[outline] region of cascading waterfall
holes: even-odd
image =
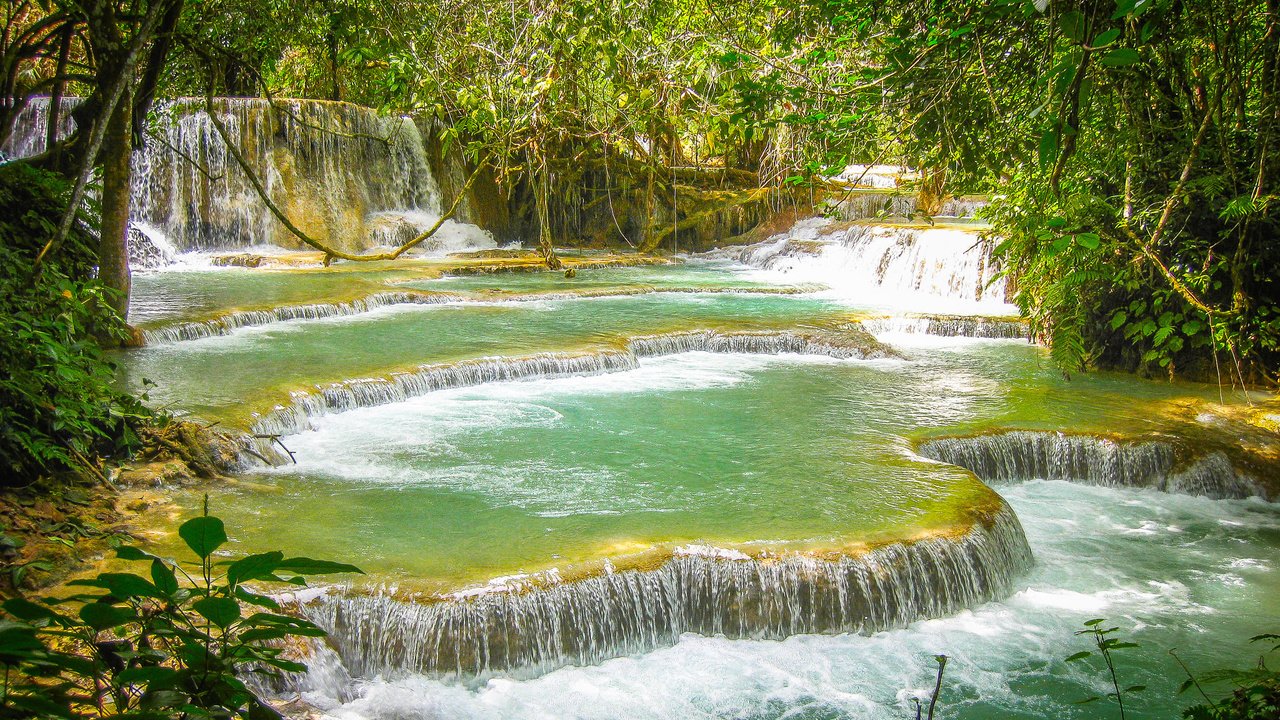
[[[732,252],[740,262],[766,270],[778,272],[798,280],[824,283],[842,295],[867,301],[897,301],[924,298],[956,302],[1004,304],[1007,287],[990,257],[990,241],[975,233],[955,228],[922,228],[872,224],[834,225],[824,217],[800,221],[789,232]]]
[[[1141,487],[1218,498],[1243,498],[1257,495],[1266,498],[1265,490],[1249,476],[1237,470],[1227,456],[1219,451],[1211,452],[1188,463],[1179,464],[1173,444],[1160,440],[1124,442],[1101,437],[1050,432],[1011,431],[967,437],[940,438],[921,443],[916,452],[925,457],[966,468],[985,481],[1003,482],[1033,479],[1063,480],[1114,487]]]
[[[28,157],[42,153],[46,148],[50,103],[50,98],[38,97],[30,100],[18,116],[11,135],[0,148],[0,152],[5,156],[16,158]],[[79,102],[79,98],[64,98],[60,104],[58,128],[54,139],[62,139],[71,133],[75,125],[70,113]]]
[[[454,363],[425,365],[412,372],[396,373],[386,377],[353,379],[308,391],[293,393],[292,400],[254,419],[251,430],[261,440],[255,456],[273,461],[281,459],[272,446],[272,438],[300,433],[313,428],[311,419],[354,409],[396,403],[432,392],[496,382],[586,376],[628,371],[638,367],[639,358],[693,352],[772,354],[796,353],[846,359],[896,358],[896,353],[859,329],[849,328],[836,332],[815,331],[808,333],[785,331],[721,332],[708,330],[635,337],[628,340],[624,349],[573,353],[546,353],[522,357],[485,358]]]
[[[1030,331],[1024,321],[972,316],[908,316],[864,320],[862,324],[863,328],[874,335],[887,334],[924,334],[945,337],[965,337],[991,339],[1026,339]]]
[[[904,194],[854,190],[830,203],[830,207],[839,218],[846,220],[872,220],[887,217],[909,218],[915,216],[918,210],[918,197],[913,194]],[[972,219],[978,211],[987,205],[987,200],[976,197],[952,197],[945,200],[937,217]]]
[[[731,551],[679,549],[658,569],[609,571],[577,581],[458,595],[418,602],[350,593],[329,596],[300,606],[303,614],[329,632],[328,641],[350,674],[365,677],[417,672],[463,677],[508,672],[528,677],[563,665],[591,663],[674,644],[683,633],[749,638],[781,638],[796,634],[853,632],[868,633],[903,626],[920,619],[944,616],[1009,594],[1014,578],[1031,566],[1032,557],[1020,523],[1002,500],[999,508],[958,537],[941,536],[883,546],[859,555],[830,559],[796,555],[753,558]]]
[[[441,212],[439,190],[429,168],[420,132],[408,117],[382,116],[372,109],[344,103],[246,98],[217,98],[214,109],[275,202],[305,232],[337,248],[352,252],[409,239],[433,224]],[[295,249],[301,245],[272,215],[230,153],[209,118],[203,100],[188,99],[158,104],[154,111],[157,119],[142,151],[134,155],[133,218],[136,242],[179,252],[231,250],[266,244]],[[21,156],[42,150],[47,117],[48,98],[34,98],[23,113],[6,151]],[[447,222],[422,250],[438,252],[496,246],[489,233],[464,223]],[[155,257],[149,249],[141,255]]]

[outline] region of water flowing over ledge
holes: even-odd
[[[838,295],[864,301],[914,304],[929,299],[931,305],[941,302],[951,306],[980,303],[992,307],[1004,307],[1008,288],[991,253],[995,242],[967,228],[861,223],[837,223],[825,218],[807,218],[796,223],[792,228],[763,242],[743,247],[730,247],[707,253],[706,257],[730,259],[795,279],[826,284]]]
[[[459,301],[461,297],[445,294],[390,292],[374,294],[348,302],[293,305],[260,310],[250,310],[230,312],[205,321],[190,322],[145,329],[143,335],[146,344],[151,345],[194,340],[227,335],[238,329],[300,319],[313,320],[362,314],[386,306],[405,304],[437,304]]]
[[[1266,489],[1249,475],[1237,469],[1224,452],[1213,451],[1180,463],[1176,446],[1165,440],[1119,441],[1103,437],[1052,432],[1012,431],[964,437],[941,438],[921,443],[916,451],[924,457],[966,468],[985,481],[1003,482],[1036,479],[1064,480],[1113,487],[1144,487],[1170,492],[1221,498],[1267,497]]]
[[[450,363],[423,365],[413,371],[382,377],[353,379],[294,394],[289,405],[281,405],[255,419],[250,432],[259,437],[258,452],[250,454],[276,462],[286,461],[272,446],[274,437],[296,434],[313,428],[311,419],[333,413],[399,402],[435,391],[508,381],[598,375],[636,369],[640,358],[692,352],[817,355],[842,359],[866,359],[898,357],[897,353],[854,326],[836,330],[727,332],[702,330],[636,337],[624,341],[622,349],[567,353],[545,353],[521,357],[493,357]]]
[[[885,545],[860,554],[825,558],[797,555],[750,557],[734,552],[675,553],[656,569],[611,571],[574,581],[412,602],[381,595],[344,594],[328,596],[301,606],[303,614],[331,633],[327,641],[351,675],[367,677],[415,672],[466,678],[504,672],[529,677],[564,665],[592,663],[674,644],[683,633],[761,639],[813,633],[876,632],[951,613],[1009,595],[1015,578],[1034,562],[1020,523],[1007,504],[999,503],[958,536],[937,536]]]
[[[965,337],[987,339],[1026,339],[1030,333],[1026,322],[1018,319],[993,318],[977,316],[940,316],[916,316],[894,317],[867,320],[862,323],[863,328],[875,335],[894,333],[928,335],[944,337]]]
[[[478,303],[551,301],[631,296],[661,293],[795,295],[818,291],[816,286],[792,286],[749,288],[727,287],[673,287],[634,286],[614,288],[596,288],[559,292],[471,295],[435,292],[393,292],[377,293],[346,302],[303,304],[253,310],[232,311],[203,321],[194,321],[143,329],[144,344],[153,345],[195,340],[228,335],[239,329],[295,320],[313,320],[356,315],[393,305],[429,305],[449,303]]]
[[[873,220],[887,217],[910,218],[918,215],[918,195],[883,191],[853,190],[837,201],[832,202],[831,206],[839,217],[848,220]],[[949,197],[934,217],[965,218],[972,218],[988,204],[985,198],[975,196]]]

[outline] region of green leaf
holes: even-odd
[[[304,557],[298,557],[282,560],[277,567],[277,570],[288,571],[304,575],[312,575],[342,573],[353,573],[364,574],[362,570],[353,565],[321,560],[316,560]]]
[[[3,606],[4,611],[16,618],[27,622],[48,621],[61,625],[65,624],[70,620],[45,606],[37,604],[23,598],[15,598],[4,601]]]
[[[165,597],[171,596],[179,590],[179,584],[172,568],[166,563],[159,559],[152,560],[151,573],[152,579],[158,591]]]
[[[1105,622],[1105,618],[1095,618],[1097,619],[1092,619],[1083,623],[1084,626],[1089,627],[1094,627],[1101,624]]]
[[[116,557],[127,560],[154,560],[155,556],[145,552],[136,547],[128,546],[117,548],[116,553]]]
[[[121,684],[145,684],[150,685],[170,681],[178,672],[171,668],[156,666],[129,667],[116,675],[116,681]]]
[[[1118,39],[1122,31],[1116,27],[1096,35],[1090,46],[1097,48],[1108,45]]]
[[[1123,310],[1119,310],[1111,317],[1110,325],[1113,330],[1119,329],[1128,320],[1128,315]]]
[[[1050,128],[1043,133],[1039,142],[1039,163],[1042,171],[1048,171],[1056,163],[1059,151],[1057,128]]]
[[[1065,36],[1071,40],[1078,43],[1083,42],[1086,22],[1084,15],[1078,11],[1072,11],[1063,15],[1061,19],[1061,28]]]
[[[88,603],[81,608],[79,615],[84,622],[96,630],[102,630],[126,624],[135,617],[130,610],[105,603]]]
[[[134,597],[155,597],[159,596],[155,586],[140,576],[126,573],[102,573],[93,579],[70,581],[68,585],[90,586],[107,589],[112,595],[122,599]]]
[[[1141,57],[1137,50],[1130,48],[1117,48],[1108,51],[1099,61],[1102,65],[1113,67],[1122,67],[1134,64],[1140,61]]]
[[[1081,660],[1089,657],[1093,654],[1089,651],[1082,651],[1074,654],[1066,658],[1065,662],[1073,662]]]
[[[1140,692],[1146,689],[1146,685],[1133,685],[1125,688],[1125,692]]]
[[[211,516],[201,516],[185,522],[179,529],[179,535],[186,543],[202,560],[210,555],[228,539],[221,519]]]
[[[247,556],[231,564],[227,571],[227,583],[234,586],[246,580],[267,579],[274,579],[274,573],[283,559],[283,554],[278,551],[264,553]]]
[[[1100,245],[1100,237],[1095,233],[1084,232],[1086,233],[1079,233],[1075,235],[1075,240],[1078,245],[1090,250],[1097,249]]]
[[[221,597],[207,597],[193,603],[192,607],[201,615],[219,627],[225,628],[240,618],[240,605],[235,599]]]

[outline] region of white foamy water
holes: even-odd
[[[1257,501],[1218,501],[1146,491],[1120,490],[1038,481],[1002,488],[1024,525],[1038,563],[1011,598],[943,619],[918,622],[905,629],[866,636],[799,636],[776,642],[685,636],[676,646],[589,667],[565,667],[533,680],[491,679],[476,688],[415,676],[347,679],[326,655],[317,659],[306,698],[332,718],[394,720],[438,718],[900,718],[914,716],[913,697],[926,699],[933,686],[936,653],[949,655],[939,715],[948,718],[1094,718],[1116,711],[1101,704],[1078,706],[1073,701],[1108,690],[1100,666],[1062,661],[1088,644],[1072,634],[1089,618],[1105,617],[1141,646],[1117,652],[1121,683],[1150,686],[1128,709],[1132,718],[1168,718],[1193,699],[1173,695],[1182,678],[1166,651],[1174,646],[1196,670],[1245,662],[1246,638],[1280,623],[1280,578],[1276,578],[1280,509]],[[1152,528],[1152,535],[1133,535],[1133,528]]]
[[[731,256],[755,270],[747,275],[753,280],[786,284],[815,283],[831,289],[817,296],[863,307],[955,314],[1016,315],[1016,308],[1005,301],[1005,284],[990,256],[990,242],[974,231],[955,228],[923,228],[868,224],[838,225],[825,218],[810,218],[799,222],[789,231],[754,245],[718,251],[716,256]]]

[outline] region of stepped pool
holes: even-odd
[[[1173,694],[1181,679],[1168,648],[1198,669],[1241,664],[1249,636],[1280,627],[1280,509],[1251,495],[1272,482],[1263,463],[1274,438],[1237,422],[1243,399],[1195,384],[1153,382],[1104,373],[1064,380],[1039,347],[1017,340],[935,336],[983,333],[980,323],[893,318],[849,292],[821,292],[780,271],[719,263],[582,271],[574,281],[552,273],[432,278],[397,269],[157,273],[140,280],[137,301],[155,330],[239,309],[397,291],[447,294],[440,302],[404,302],[282,321],[276,316],[197,339],[170,338],[122,356],[127,382],[156,381],[152,400],[237,431],[278,433],[297,463],[276,452],[274,468],[253,461],[233,484],[175,492],[183,513],[195,512],[204,492],[232,530],[234,553],[271,549],[356,562],[371,574],[299,607],[333,634],[312,652],[310,673],[275,689],[343,718],[518,717],[908,717],[932,688],[937,653],[948,654],[943,717],[1095,717],[1102,706],[1072,703],[1106,690],[1099,667],[1062,661],[1086,644],[1072,633],[1089,618],[1106,616],[1141,644],[1122,658],[1125,683],[1148,685],[1132,717],[1169,717],[1190,701]],[[177,551],[170,518],[154,515],[157,546]]]

